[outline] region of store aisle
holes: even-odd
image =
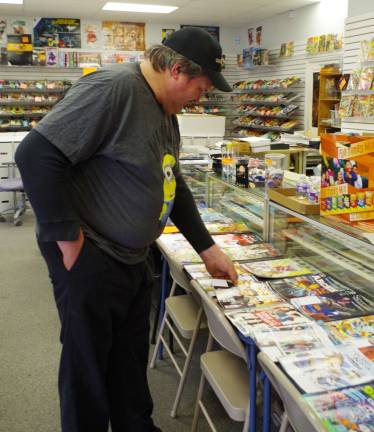
[[[58,340],[59,332],[59,323],[45,265],[40,256],[35,242],[32,214],[27,214],[22,227],[15,227],[10,224],[0,224],[0,432],[59,432],[59,409],[57,391],[57,371],[60,348]],[[199,377],[198,357],[196,357],[180,407],[179,419],[172,419],[169,414],[176,388],[176,372],[168,362],[162,362],[157,369],[149,371],[150,386],[155,402],[154,418],[157,425],[165,432],[186,432],[190,430],[191,421]],[[241,430],[241,425],[228,420],[222,408],[213,395],[208,395],[211,409],[219,430],[233,432]],[[202,352],[205,348],[206,336],[201,336],[198,350]],[[205,432],[210,430],[205,421],[201,420],[199,432]]]

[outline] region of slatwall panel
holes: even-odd
[[[68,68],[48,67],[26,66],[0,66],[0,79],[11,80],[13,79],[18,80],[41,80],[45,79],[52,80],[65,80],[76,81],[82,74],[82,68]]]
[[[226,57],[226,67],[223,73],[230,84],[243,80],[250,80],[265,79],[269,80],[279,78],[284,78],[292,76],[298,76],[301,80],[300,84],[290,88],[300,95],[293,103],[299,107],[297,113],[292,117],[300,120],[302,124],[298,127],[303,130],[304,118],[305,92],[305,43],[300,43],[294,45],[294,56],[287,58],[279,58],[279,48],[270,51],[269,66],[261,66],[250,70],[242,67],[238,67],[236,56],[232,55]],[[230,136],[230,131],[233,127],[229,118],[227,118],[227,135]]]
[[[360,41],[369,40],[374,37],[374,12],[347,19],[345,24],[344,41],[344,58],[343,69],[344,73],[350,73],[360,65]],[[364,122],[359,119],[353,119],[355,120],[342,122],[342,131],[347,132],[356,132],[360,133],[365,132],[374,132],[374,118],[372,122]]]

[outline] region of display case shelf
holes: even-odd
[[[67,89],[38,89],[29,89],[31,88],[26,89],[22,89],[16,88],[18,89],[4,88],[0,88],[0,94],[10,94],[12,93],[17,94],[21,93],[22,94],[57,94],[64,93]]]

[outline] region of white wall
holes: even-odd
[[[295,9],[293,12],[294,17],[290,18],[288,13],[280,14],[268,19],[262,21],[250,23],[244,28],[240,29],[241,42],[240,49],[248,47],[247,36],[247,28],[262,26],[262,47],[270,49],[280,47],[281,43],[290,41],[299,42],[306,42],[307,37],[330,33],[343,33],[344,29],[344,21],[347,15],[347,7],[348,0],[322,0],[322,1],[303,8]],[[352,2],[358,0],[349,0]],[[370,2],[374,0],[366,0]]]
[[[364,14],[371,12],[374,12],[374,1],[372,0],[349,0],[348,11],[348,17],[352,17]]]

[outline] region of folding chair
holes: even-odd
[[[220,309],[195,280],[192,283],[202,300],[203,307],[208,321],[208,325],[210,333],[206,352],[201,357],[201,364],[202,374],[199,387],[195,409],[191,432],[195,432],[197,429],[199,414],[201,410],[212,430],[216,431],[214,424],[202,400],[205,382],[208,381],[230,418],[235,421],[244,422],[243,431],[248,431],[249,423],[249,374],[247,364],[246,352],[243,344],[226,318]],[[216,351],[211,351],[213,343],[213,339],[217,341],[223,349]]]
[[[0,192],[13,192],[13,198],[14,204],[13,208],[11,208],[1,213],[0,214],[0,222],[6,222],[5,214],[9,213],[13,213],[13,222],[16,227],[22,225],[21,216],[25,213],[26,209],[26,195],[24,191],[22,180],[20,177],[10,177],[10,167],[13,167],[13,172],[15,169],[15,163],[5,163],[8,167],[9,178],[7,178],[0,180]]]
[[[286,432],[289,425],[297,432],[324,432],[325,429],[318,417],[311,409],[311,408],[301,395],[300,391],[295,387],[278,365],[273,362],[270,357],[263,353],[258,353],[258,360],[263,370],[281,399],[285,410],[282,417],[282,420],[279,432]]]
[[[171,412],[171,417],[175,418],[188,373],[192,358],[193,352],[200,329],[207,328],[204,318],[203,310],[196,300],[193,295],[193,289],[182,268],[171,257],[164,255],[168,262],[170,272],[173,282],[169,296],[165,301],[165,312],[161,324],[152,358],[150,364],[150,368],[155,368],[157,355],[161,344],[162,343],[179,375],[180,379],[176,395]],[[169,329],[186,358],[182,368],[178,364],[176,359],[163,334],[166,326]],[[174,295],[177,286],[179,286],[188,294],[182,295]],[[187,349],[179,336],[180,335],[189,341]],[[177,334],[176,329],[178,330],[179,334]]]

